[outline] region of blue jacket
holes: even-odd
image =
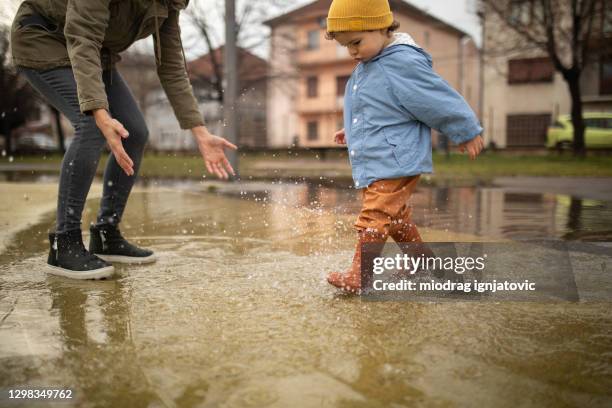
[[[377,180],[398,178],[432,172],[431,128],[438,130],[457,144],[468,141],[481,134],[483,130],[473,111],[460,94],[432,70],[432,58],[423,49],[403,44],[386,47],[380,54],[368,61],[358,64],[347,83],[344,100],[344,117],[345,131],[355,188],[364,188]]]

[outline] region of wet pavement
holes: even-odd
[[[325,281],[326,272],[348,266],[354,239],[351,226],[360,205],[355,190],[287,182],[234,184],[181,182],[149,182],[131,196],[123,228],[127,236],[156,251],[161,260],[150,266],[119,267],[116,279],[96,282],[77,282],[45,275],[46,235],[54,220],[48,212],[36,223],[18,232],[0,256],[0,388],[72,387],[74,400],[57,406],[168,407],[297,407],[602,406],[612,405],[612,319],[609,302],[555,303],[446,303],[368,302],[338,294]],[[413,197],[414,217],[427,241],[458,241],[539,238],[612,241],[612,203],[555,193],[510,191],[502,188],[421,187]],[[93,220],[98,202],[89,200],[83,225]]]

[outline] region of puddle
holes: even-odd
[[[426,303],[362,302],[359,298],[339,296],[325,281],[326,272],[348,266],[353,242],[352,224],[359,205],[355,190],[290,183],[221,184],[176,183],[171,186],[151,184],[131,197],[123,228],[128,236],[157,252],[160,261],[150,266],[119,267],[116,279],[98,282],[77,282],[45,275],[46,231],[52,226],[53,216],[19,233],[0,259],[0,389],[21,385],[74,388],[75,400],[61,406],[166,407],[256,407],[519,406],[610,406],[612,399],[612,321],[608,303]],[[556,194],[512,194],[498,188],[421,188],[413,198],[414,216],[426,237],[441,240],[462,236],[488,239],[511,238],[609,239],[612,228],[612,208],[609,202],[589,201]],[[94,218],[98,203],[89,200],[83,224],[87,225]]]

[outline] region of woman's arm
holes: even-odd
[[[159,28],[159,41],[161,49],[155,48],[156,56],[160,61],[157,71],[161,84],[167,96],[182,129],[191,129],[197,126],[204,125],[202,115],[199,110],[197,102],[193,94],[193,90],[186,71],[180,35],[179,18],[179,11],[170,9],[168,13],[168,17]],[[156,38],[153,39],[157,43]]]
[[[102,68],[100,53],[110,17],[109,6],[110,0],[68,0],[64,33],[68,53],[76,83],[80,109],[83,113],[92,112],[97,126],[101,131],[118,163],[125,173],[129,176],[134,175],[133,162],[124,149],[122,143],[122,138],[128,138],[128,133],[120,122],[112,118],[108,112],[109,107],[102,75]]]
[[[191,129],[203,158],[208,172],[225,179],[229,177],[228,173],[234,175],[235,173],[225,154],[224,149],[236,149],[237,147],[226,140],[210,133],[206,128],[191,86],[186,70],[180,34],[179,19],[179,11],[170,9],[168,17],[160,28],[159,39],[161,49],[156,49],[157,57],[161,60],[161,64],[157,67],[158,76],[182,129]]]
[[[100,54],[110,15],[109,10],[110,0],[68,0],[64,31],[67,49],[77,86],[80,109],[83,113],[97,109],[108,109],[108,103],[103,81]]]

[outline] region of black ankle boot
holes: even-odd
[[[150,250],[140,248],[130,243],[122,236],[120,231],[116,226],[106,225],[99,226],[91,225],[90,230],[91,235],[89,248],[90,252],[103,259],[109,262],[117,263],[138,264],[155,262],[157,256]]]
[[[59,234],[53,233],[49,233],[50,249],[48,259],[48,273],[75,279],[101,279],[109,277],[114,274],[114,270],[113,266],[88,252],[85,248],[82,239],[82,235],[80,230],[74,230]]]

